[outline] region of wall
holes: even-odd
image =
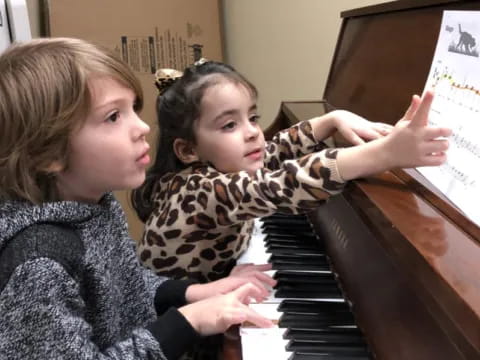
[[[386,2],[379,0],[337,0],[333,1],[313,0],[223,0],[226,50],[226,60],[255,84],[259,91],[259,111],[261,115],[261,125],[265,128],[275,117],[282,100],[306,100],[321,99],[341,24],[340,11]]]
[[[41,28],[42,24],[41,26],[40,6],[41,0],[26,0],[28,10],[31,29],[32,37],[37,37],[41,36],[42,33]]]

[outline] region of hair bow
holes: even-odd
[[[158,90],[161,96],[175,81],[182,77],[183,72],[173,69],[165,68],[161,68],[163,69],[158,69],[155,73],[155,84]]]
[[[174,82],[183,76],[183,72],[175,69],[167,68],[160,68],[155,73],[155,84],[158,90],[161,96]],[[198,66],[203,64],[209,60],[202,57],[198,60],[194,62],[193,66]]]

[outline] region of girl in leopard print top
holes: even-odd
[[[328,197],[341,191],[348,180],[384,171],[391,168],[436,165],[443,163],[448,142],[436,137],[450,134],[447,129],[427,126],[428,112],[433,96],[432,92],[427,92],[422,99],[415,95],[403,119],[393,129],[384,124],[372,123],[347,111],[336,111],[298,124],[277,134],[271,142],[266,142],[259,126],[256,102],[257,92],[253,85],[228,65],[214,62],[207,62],[190,68],[158,98],[157,109],[160,132],[155,163],[148,173],[146,182],[131,195],[138,216],[145,222],[145,232],[138,246],[138,253],[142,262],[159,274],[179,278],[195,278],[201,281],[213,280],[227,275],[249,243],[254,218],[266,216],[275,212],[299,213],[311,210]],[[341,149],[329,149],[321,141],[331,135],[336,129],[357,146]],[[373,141],[364,144],[360,137]]]

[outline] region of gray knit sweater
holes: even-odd
[[[178,357],[189,344],[197,340],[198,335],[178,311],[170,306],[178,307],[185,303],[185,291],[188,283],[169,280],[157,276],[141,266],[136,258],[134,243],[128,235],[124,214],[120,206],[111,194],[106,194],[99,204],[92,205],[73,202],[48,203],[38,206],[20,202],[0,203],[0,251],[4,249],[9,239],[31,225],[48,222],[67,224],[76,230],[83,244],[84,250],[81,260],[82,277],[74,277],[58,262],[51,258],[41,257],[21,263],[14,270],[0,294],[0,359],[172,359]]]

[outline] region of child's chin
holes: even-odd
[[[146,177],[144,172],[143,175],[137,177],[131,181],[127,184],[125,184],[125,190],[133,190],[141,186],[145,180]]]
[[[250,175],[254,175],[257,171],[258,170],[264,168],[263,163],[255,167],[253,167],[249,169],[247,169],[247,171],[249,174]]]

